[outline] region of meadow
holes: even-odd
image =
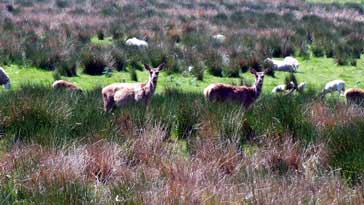
[[[0,89],[0,204],[364,204],[364,146],[364,107],[347,104],[343,96],[331,95],[321,98],[320,93],[326,82],[337,79],[343,79],[348,87],[364,88],[364,60],[363,56],[364,6],[358,1],[234,1],[108,1],[59,0],[53,1],[4,1],[0,2],[2,13],[0,17],[0,61],[11,80],[12,90]],[[289,74],[285,72],[271,72],[265,77],[262,97],[248,110],[233,102],[215,103],[207,101],[202,94],[203,89],[211,83],[219,82],[237,85],[252,85],[255,79],[248,69],[266,70],[265,58],[281,59],[290,55],[298,59],[300,66],[295,75],[299,82],[306,82],[308,86],[304,93],[285,95],[271,93],[273,86],[284,84]],[[146,82],[149,73],[143,69],[144,62],[156,66],[164,61],[167,67],[160,73],[156,92],[148,106],[135,103],[109,113],[104,112],[101,91],[104,86],[116,82]],[[83,89],[83,93],[51,89],[52,82],[59,79],[71,81]],[[149,48],[139,49],[128,47],[124,41],[133,36],[147,41]],[[223,33],[227,37],[224,43],[213,42],[211,35]]]

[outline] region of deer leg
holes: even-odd
[[[104,94],[103,98],[104,104],[104,111],[106,112],[110,112],[113,108],[115,103],[114,100],[113,96],[108,95]]]

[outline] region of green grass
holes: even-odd
[[[96,45],[105,46],[111,45],[113,44],[113,40],[112,37],[105,37],[104,40],[100,40],[97,36],[93,36],[91,39],[91,42]]]
[[[299,82],[305,81],[309,87],[320,91],[326,82],[337,79],[343,79],[347,84],[347,88],[354,87],[364,88],[364,68],[363,59],[358,60],[357,66],[337,66],[333,59],[321,58],[312,58],[306,61],[300,59],[301,65],[296,76]],[[211,83],[221,82],[224,83],[233,83],[238,84],[240,80],[237,78],[222,78],[211,76],[206,73],[203,81],[196,80],[192,75],[187,77],[177,74],[168,75],[164,72],[161,72],[158,84],[157,93],[161,92],[165,86],[180,87],[183,91],[201,93],[204,88]],[[11,79],[14,88],[18,89],[21,84],[28,83],[36,84],[40,83],[46,85],[51,85],[53,81],[52,72],[45,71],[34,68],[25,68],[14,65],[4,67]],[[129,72],[118,72],[114,71],[111,77],[101,76],[92,76],[81,73],[77,77],[63,78],[64,79],[74,82],[85,90],[91,90],[99,87],[103,87],[114,82],[131,82]],[[285,72],[276,72],[276,78],[268,77],[265,78],[264,87],[264,92],[269,93],[275,85],[284,84],[284,78],[289,74]],[[145,71],[137,71],[138,78],[140,82],[145,82],[148,78],[148,73]],[[241,75],[241,76],[253,84],[255,78],[249,72]]]

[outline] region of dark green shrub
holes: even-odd
[[[125,70],[127,63],[126,55],[119,49],[113,49],[111,53],[112,57],[114,61],[114,67],[115,67],[117,71],[125,71]]]
[[[59,8],[63,8],[61,9],[69,7],[69,2],[64,0],[58,0],[56,2],[56,6]]]
[[[329,147],[331,156],[330,159],[330,163],[333,167],[341,169],[344,176],[348,178],[352,182],[358,182],[364,174],[364,147],[362,142],[364,135],[364,126],[363,121],[355,121],[345,125],[339,125],[335,127],[331,128],[327,128],[324,133],[325,137],[329,137]]]
[[[223,65],[222,59],[218,52],[212,49],[209,49],[206,55],[207,55],[206,58],[205,62],[209,73],[214,76],[222,77],[223,73],[222,71]]]
[[[68,62],[62,62],[57,66],[56,70],[60,75],[68,77],[72,77],[77,76],[77,69],[78,65],[76,63]]]
[[[104,32],[102,30],[98,30],[97,32],[97,36],[99,40],[104,40],[105,36]]]
[[[196,77],[197,80],[202,81],[203,81],[204,77],[205,66],[204,63],[200,62],[197,63],[193,65],[192,74],[195,78]]]
[[[196,134],[198,121],[199,113],[198,107],[191,106],[187,104],[179,104],[176,115],[176,134],[179,139],[187,139],[194,136]]]
[[[108,63],[106,60],[104,56],[105,55],[104,50],[103,50],[99,47],[94,46],[89,48],[85,49],[81,55],[81,63],[84,67],[84,68],[83,72],[90,75],[102,75],[105,69],[108,65]]]
[[[352,52],[351,54],[352,49],[350,47],[343,43],[337,45],[335,53],[335,60],[338,65],[347,65],[352,61],[353,57],[351,56]]]
[[[319,47],[321,46],[316,45],[312,45],[311,49],[314,56],[317,57],[322,57],[324,56],[324,52],[323,48]]]
[[[138,80],[138,78],[137,73],[135,68],[131,67],[129,69],[130,79],[133,81],[137,82]]]

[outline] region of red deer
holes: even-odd
[[[218,101],[222,102],[227,101],[233,101],[240,102],[243,106],[247,108],[251,106],[259,97],[261,95],[264,78],[264,72],[258,72],[251,68],[251,73],[255,75],[256,79],[254,85],[250,87],[246,86],[236,86],[218,83],[209,85],[208,87],[204,89],[204,94],[207,99],[211,101]]]
[[[346,96],[347,103],[352,104],[364,105],[364,89],[352,88],[350,89],[349,89],[345,92],[345,96]]]
[[[52,85],[52,87],[55,89],[62,89],[70,91],[75,91],[82,92],[82,89],[80,88],[76,85],[74,83],[63,80],[59,80],[55,81]]]
[[[156,68],[152,68],[146,64],[144,65],[145,69],[149,71],[149,80],[145,83],[115,83],[108,86],[102,89],[102,93],[104,105],[104,112],[110,112],[115,106],[122,107],[130,103],[138,102],[142,102],[148,104],[155,91],[157,86],[158,76],[159,73],[163,68],[166,65],[163,63]]]

